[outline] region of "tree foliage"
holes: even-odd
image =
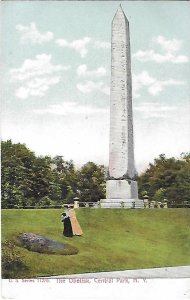
[[[105,179],[103,166],[98,166],[93,163],[88,163],[81,168],[81,170],[76,170],[72,161],[67,161],[61,156],[56,156],[53,158],[47,156],[43,157],[42,156],[38,157],[23,144],[15,144],[10,140],[1,143],[2,153],[2,208],[24,207],[29,206],[41,207],[51,205],[61,205],[64,203],[71,203],[76,196],[82,201],[96,201],[100,200],[100,197],[105,197],[104,192]]]
[[[17,143],[16,145],[9,140],[2,143],[2,193],[1,202],[3,208],[24,207],[28,206],[41,207],[52,205],[61,205],[65,203],[71,203],[75,197],[79,197],[79,201],[86,202],[96,202],[105,197],[105,167],[91,162],[87,163],[76,171],[73,161],[66,161],[62,156],[48,157],[37,156],[23,144]],[[187,206],[190,202],[190,153],[183,153],[179,159],[173,158],[167,158],[162,154],[151,163],[145,172],[138,177],[139,197],[142,198],[146,195],[152,200],[159,202],[167,200],[170,207]]]
[[[190,153],[183,153],[179,159],[173,158],[166,158],[164,154],[161,154],[159,157],[155,159],[153,164],[149,164],[148,169],[144,173],[140,175],[138,179],[139,189],[139,195],[141,199],[145,194],[149,196],[149,199],[162,202],[166,198],[170,207],[185,206],[190,204]]]
[[[103,166],[98,166],[94,163],[92,162],[88,162],[88,163],[84,165],[78,173],[78,195],[80,200],[81,198],[81,201],[90,202],[96,202],[100,200],[101,199],[105,198],[105,170]]]

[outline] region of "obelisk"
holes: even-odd
[[[120,5],[116,13],[112,22],[111,60],[111,83],[110,106],[110,134],[109,157],[109,172],[108,179],[106,183],[106,199],[101,200],[101,207],[105,208],[134,207],[136,202],[139,206],[138,193],[138,188],[136,180],[136,173],[134,159],[133,125],[132,106],[132,89],[131,66],[129,23]]]

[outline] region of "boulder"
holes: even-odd
[[[62,251],[65,247],[63,243],[52,240],[43,236],[32,233],[21,233],[18,237],[18,238],[21,243],[21,245],[28,249],[28,250],[43,253],[58,253]]]

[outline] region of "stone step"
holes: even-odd
[[[144,201],[139,199],[115,199],[111,198],[113,199],[101,199],[100,202],[100,207],[103,208],[144,208]]]

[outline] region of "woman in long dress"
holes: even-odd
[[[63,235],[67,237],[73,237],[73,232],[71,224],[70,215],[68,207],[66,207],[66,210],[62,213],[61,217],[62,215],[62,220],[61,220],[63,223],[64,224]]]

